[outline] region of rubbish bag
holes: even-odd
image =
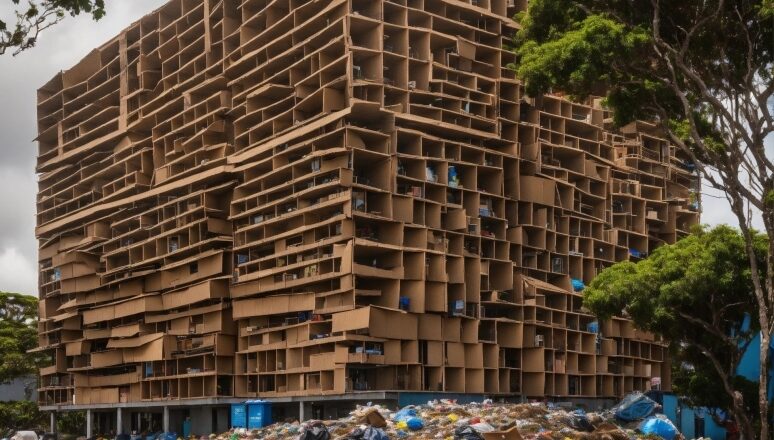
[[[178,436],[176,432],[167,432],[166,434],[165,432],[164,440],[177,440]]]
[[[639,430],[646,435],[656,435],[666,440],[674,440],[678,433],[676,428],[668,419],[660,417],[650,417],[642,422],[639,427]]]
[[[479,432],[474,429],[470,425],[466,426],[462,426],[455,429],[454,434],[454,440],[483,440],[483,437],[479,433]]]
[[[412,417],[417,417],[417,413],[415,408],[411,407],[405,407],[397,412],[392,418],[396,421],[406,421]]]
[[[652,400],[640,392],[635,392],[628,395],[617,405],[613,409],[615,417],[620,420],[629,422],[643,419],[651,415],[655,412],[657,404]]]
[[[346,438],[350,440],[389,440],[389,438],[382,429],[376,428],[370,426],[364,429],[357,428],[348,434]]]
[[[424,423],[421,418],[417,417],[411,417],[406,420],[407,427],[412,431],[416,431],[420,430],[424,427]]]
[[[483,433],[494,432],[495,428],[490,424],[486,422],[480,422],[470,425],[473,429],[479,433]]]
[[[570,414],[568,422],[569,426],[577,431],[592,432],[594,428],[587,416],[583,410],[575,410]]]
[[[299,439],[300,440],[330,440],[330,434],[325,425],[319,421],[315,421],[317,422],[312,422],[306,426],[304,430]]]

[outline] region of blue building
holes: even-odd
[[[663,396],[663,403],[664,413],[680,430],[686,438],[707,437],[713,440],[726,440],[726,429],[718,425],[712,415],[713,413],[723,415],[723,411],[715,409],[699,408],[692,408],[681,403],[677,396],[668,394]],[[743,354],[736,371],[736,374],[754,382],[758,382],[760,371],[760,333],[752,340]],[[768,388],[769,402],[774,396],[774,370],[770,367],[769,371]],[[771,341],[769,347],[769,360],[774,354],[774,341]],[[742,330],[749,329],[750,319],[748,316],[742,326]]]

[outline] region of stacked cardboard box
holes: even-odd
[[[621,318],[599,324],[581,308],[579,286],[616,261],[641,259],[660,244],[674,242],[698,221],[698,181],[689,162],[649,124],[639,123],[614,131],[607,124],[610,115],[595,101],[575,104],[557,95],[526,99],[507,65],[516,60],[504,47],[518,26],[510,18],[525,5],[511,0],[174,0],[137,22],[41,88],[38,95],[39,149],[38,237],[40,241],[40,349],[52,355],[53,365],[41,370],[40,404],[85,404],[195,398],[337,394],[373,390],[439,391],[535,396],[617,396],[655,384],[670,387],[665,344]]]

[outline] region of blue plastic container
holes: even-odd
[[[247,412],[246,405],[242,403],[243,404],[231,404],[231,428],[247,428]]]
[[[272,423],[271,414],[271,403],[269,402],[258,400],[250,400],[245,402],[247,409],[247,429],[255,429],[264,427],[269,425]]]

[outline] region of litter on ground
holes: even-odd
[[[641,394],[632,394],[612,409],[598,412],[585,412],[580,409],[573,410],[543,403],[501,404],[487,400],[482,403],[458,403],[452,400],[435,400],[423,405],[407,406],[396,411],[380,405],[359,406],[346,417],[336,420],[277,423],[255,430],[237,429],[218,435],[211,435],[208,440],[333,440],[340,439],[363,440],[415,439],[456,440],[524,440],[538,439],[575,440],[616,440],[653,439],[677,440],[683,438],[674,425],[661,415],[654,415],[658,407],[656,403]]]

